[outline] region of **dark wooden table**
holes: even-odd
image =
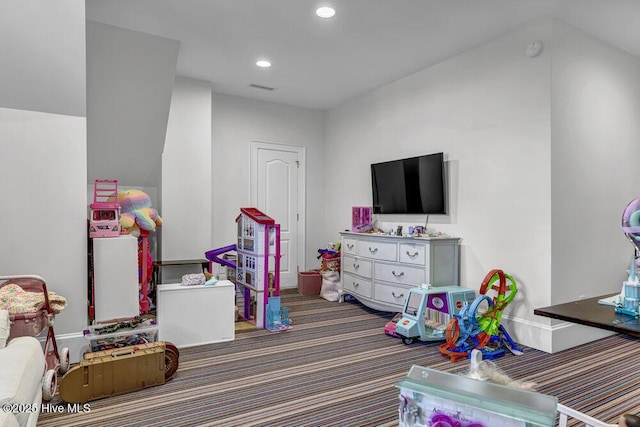
[[[598,328],[612,331],[637,337],[640,337],[640,319],[627,315],[616,313],[614,306],[599,304],[598,300],[616,295],[617,294],[609,294],[601,296],[535,309],[534,314],[542,316]]]

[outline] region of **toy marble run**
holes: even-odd
[[[517,290],[516,282],[513,277],[498,269],[493,269],[485,277],[480,288],[478,297],[469,305],[465,305],[448,323],[445,334],[446,342],[439,347],[440,352],[445,356],[449,356],[452,362],[468,357],[473,349],[479,349],[485,359],[494,359],[505,355],[504,346],[515,355],[522,354],[522,350],[515,343],[501,323],[502,313],[505,308],[515,297]],[[488,308],[479,314],[479,308],[485,302]],[[490,291],[494,291],[496,295],[491,297],[486,294]]]

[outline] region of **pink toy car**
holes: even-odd
[[[120,206],[117,199],[118,191],[118,180],[95,180],[94,189],[94,201],[90,204],[91,214],[89,225],[89,237],[93,238],[98,237],[118,237],[121,231],[120,224]]]
[[[391,321],[387,322],[384,329],[384,333],[387,335],[394,337],[399,337],[396,333],[396,324],[402,316],[402,312],[400,312],[395,315],[394,316]]]

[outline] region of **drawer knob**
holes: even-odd
[[[406,255],[410,257],[410,258],[414,258],[418,256],[419,254],[416,250],[416,252],[412,254],[408,251],[406,251]]]
[[[393,269],[392,274],[397,278],[402,278],[404,276],[404,272],[396,273]]]
[[[352,282],[354,287],[354,288],[358,288],[359,287],[359,283],[355,282]]]
[[[378,250],[378,248],[373,248],[373,250],[370,246],[369,249],[370,253],[375,254]]]
[[[405,294],[401,293],[398,295],[394,292],[396,291],[392,291],[392,296],[397,299],[400,299],[404,297],[404,295]]]
[[[351,243],[347,244],[347,248],[350,250],[353,249],[354,245],[355,244],[349,244]]]
[[[354,263],[353,265],[354,269],[357,269],[355,270],[359,269],[359,264]]]

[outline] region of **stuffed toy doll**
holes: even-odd
[[[121,210],[120,219],[121,227],[134,236],[140,236],[140,230],[144,230],[148,232],[154,232],[157,227],[162,225],[162,220],[156,209],[152,208],[152,203],[150,197],[145,193],[139,190],[133,189],[123,190],[118,192],[118,200]]]

